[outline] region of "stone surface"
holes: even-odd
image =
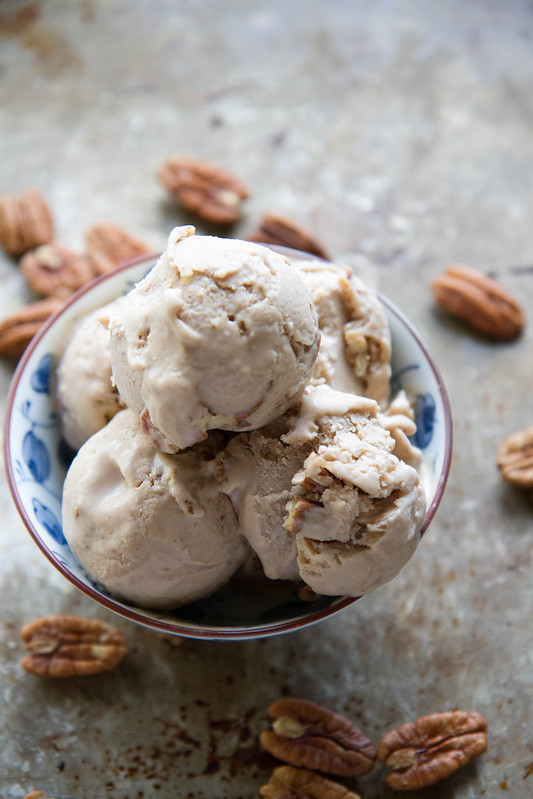
[[[313,230],[333,256],[350,262],[412,318],[437,359],[449,388],[455,424],[455,448],[449,484],[438,514],[414,558],[395,581],[317,627],[272,639],[239,644],[187,641],[178,647],[146,630],[115,619],[67,584],[35,547],[15,512],[3,474],[0,481],[0,796],[15,799],[38,787],[51,796],[80,799],[251,797],[267,779],[272,764],[256,745],[269,702],[288,693],[312,699],[348,715],[377,744],[385,730],[425,713],[458,707],[482,712],[489,724],[489,753],[430,792],[437,798],[522,797],[533,790],[533,676],[530,633],[533,616],[532,497],[502,483],[494,461],[502,437],[531,423],[532,331],[510,344],[490,344],[434,309],[428,284],[447,262],[464,262],[494,275],[531,310],[533,305],[533,229],[531,222],[533,151],[533,8],[527,0],[397,0],[305,0],[191,0],[43,2],[4,0],[0,5],[0,194],[37,186],[52,204],[58,241],[82,250],[84,230],[101,219],[119,223],[160,250],[172,225],[189,221],[168,201],[154,174],[161,161],[175,153],[208,158],[238,174],[253,190],[236,235],[255,229],[264,212],[285,212]],[[61,684],[32,677],[21,670],[19,627],[39,614],[81,613],[119,623],[133,651],[116,673]],[[14,262],[1,257],[0,316],[30,299]],[[355,786],[366,799],[391,796],[379,768]],[[3,409],[13,369],[0,363],[0,394]]]

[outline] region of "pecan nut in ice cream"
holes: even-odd
[[[22,628],[21,637],[28,651],[21,661],[22,667],[31,674],[56,678],[96,674],[113,669],[123,660],[128,651],[126,643],[121,633],[113,626],[95,619],[68,615],[53,615],[36,619]]]
[[[475,757],[486,751],[487,745],[486,721],[479,713],[456,710],[427,715],[391,731],[384,736],[378,748],[377,757],[391,770],[386,779],[388,785],[398,791],[418,789],[430,786],[448,777]]]
[[[524,314],[520,305],[501,285],[477,270],[461,265],[452,265],[447,267],[443,274],[432,281],[432,288],[436,301],[444,310],[466,322],[483,334],[495,339],[509,340],[517,337],[521,332],[525,324]]]
[[[30,188],[16,196],[7,195],[0,197],[0,245],[10,256],[19,257],[32,248],[51,242],[53,235],[53,222],[50,210],[45,200],[39,191]]]
[[[327,254],[321,242],[310,232],[296,222],[281,215],[273,214],[265,214],[258,229],[248,237],[248,240],[288,247],[327,259]]]
[[[272,774],[268,783],[260,788],[259,794],[266,799],[360,799],[359,795],[349,790],[345,786],[324,777],[310,770],[285,766],[279,766]]]
[[[29,287],[39,294],[46,296],[66,297],[90,281],[94,275],[94,271],[88,260],[62,245],[50,243],[38,247],[25,254],[20,261],[20,267]]]
[[[289,764],[337,776],[359,776],[369,773],[374,765],[376,755],[370,740],[347,719],[322,706],[306,700],[294,698],[277,700],[269,708],[269,715],[272,720],[272,729],[263,731],[260,736],[261,743],[265,749],[279,759]]]
[[[159,179],[184,209],[211,223],[222,225],[232,225],[240,218],[242,201],[248,197],[249,193],[244,183],[226,170],[205,161],[176,156],[164,161],[158,172]]]
[[[514,433],[507,437],[503,442],[498,453],[497,462],[503,478],[509,482],[522,488],[533,488],[533,426]]]
[[[50,297],[30,304],[18,310],[0,322],[0,357],[10,358],[14,360],[19,359],[33,337],[48,317],[62,305],[62,300],[56,297]]]
[[[114,270],[122,263],[139,256],[147,254],[150,250],[145,243],[117,225],[105,222],[94,224],[85,234],[87,257],[97,275],[106,273]]]

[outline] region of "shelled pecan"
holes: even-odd
[[[159,179],[180,205],[186,210],[211,223],[221,225],[232,225],[240,218],[242,201],[249,196],[248,189],[243,182],[224,169],[206,161],[176,156],[165,161],[158,170]]]
[[[0,356],[18,361],[31,340],[41,326],[64,302],[58,297],[50,297],[29,304],[17,310],[0,322]]]
[[[310,770],[297,768],[290,766],[279,766],[272,774],[268,783],[260,789],[260,795],[266,799],[360,799],[359,795],[349,790],[345,786],[324,777]]]
[[[19,257],[29,250],[43,244],[49,243],[53,237],[53,222],[50,210],[42,194],[36,189],[30,188],[18,195],[5,195],[0,198],[0,244],[7,253],[15,257]]]
[[[505,438],[498,452],[497,463],[501,471],[502,477],[509,482],[522,488],[533,488],[533,426],[514,433]]]
[[[109,222],[100,222],[88,229],[85,236],[87,257],[96,274],[102,274],[112,271],[118,267],[121,263],[150,252],[150,248],[142,241],[119,226]]]
[[[21,665],[27,671],[35,675],[57,678],[95,674],[112,669],[124,659],[128,651],[123,635],[113,626],[98,620],[78,616],[62,615],[53,615],[36,619],[22,628],[21,636],[29,653],[22,658]]]
[[[431,284],[436,301],[444,310],[466,322],[483,334],[496,339],[513,339],[520,334],[525,324],[524,314],[520,305],[500,284],[476,270],[462,265],[452,265],[447,267],[443,274],[435,279]]]
[[[20,267],[29,287],[37,293],[46,296],[66,297],[90,281],[95,275],[94,269],[87,259],[77,254],[68,248],[56,243],[49,243],[38,247],[26,253],[20,260]]]
[[[448,777],[475,757],[483,753],[487,747],[486,721],[478,712],[453,711],[434,713],[405,724],[387,733],[379,744],[377,756],[391,770],[386,779],[387,785],[398,791],[419,789],[430,786]]]
[[[248,236],[247,240],[288,247],[327,259],[327,252],[319,240],[310,232],[295,221],[281,215],[271,213],[264,216],[258,229]]]
[[[322,706],[307,700],[292,698],[277,700],[269,708],[269,715],[272,719],[272,729],[263,731],[260,736],[261,743],[267,751],[288,764],[339,776],[359,776],[370,772],[373,767],[376,755],[370,740],[347,719]]]

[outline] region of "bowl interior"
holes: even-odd
[[[144,256],[128,263],[115,272],[100,277],[71,297],[64,307],[43,326],[26,351],[15,372],[8,399],[5,429],[5,462],[11,491],[18,510],[34,540],[53,565],[69,580],[91,598],[120,615],[158,630],[192,637],[218,639],[241,639],[266,636],[296,629],[316,622],[354,602],[353,597],[327,597],[311,602],[301,600],[293,583],[269,580],[269,591],[257,590],[232,582],[209,598],[172,611],[155,611],[138,608],[115,599],[90,580],[69,549],[61,528],[61,495],[65,474],[73,455],[62,438],[54,397],[53,382],[55,368],[77,319],[128,291],[149,271],[158,256]],[[423,526],[423,532],[433,517],[441,497],[449,469],[451,450],[451,417],[447,395],[441,378],[418,334],[400,312],[386,298],[381,297],[387,311],[392,337],[392,391],[404,388],[414,399],[417,426],[416,443],[423,452],[424,478],[428,496],[428,506]],[[281,248],[275,248],[295,259],[303,255]]]

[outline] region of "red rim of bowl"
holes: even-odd
[[[111,272],[100,275],[71,295],[42,325],[24,352],[15,370],[8,392],[4,425],[4,461],[10,491],[19,514],[34,541],[48,560],[64,577],[89,598],[120,616],[143,626],[179,636],[201,639],[244,640],[271,636],[304,628],[335,614],[357,601],[360,597],[342,597],[327,607],[289,620],[239,628],[199,628],[147,617],[133,607],[125,606],[83,582],[52,555],[36,531],[17,490],[10,454],[11,420],[15,396],[22,374],[35,349],[47,332],[66,311],[71,306],[96,286],[118,273],[144,262],[154,262],[159,258],[160,252],[140,256],[125,262]],[[417,331],[406,317],[390,300],[379,293],[380,299],[386,307],[408,330],[424,354],[436,380],[444,411],[445,433],[445,456],[434,497],[427,510],[421,530],[421,535],[426,531],[440,503],[449,473],[452,451],[452,417],[448,395],[441,375],[432,357]],[[270,248],[287,255],[300,258],[317,258],[301,251],[267,244]]]

